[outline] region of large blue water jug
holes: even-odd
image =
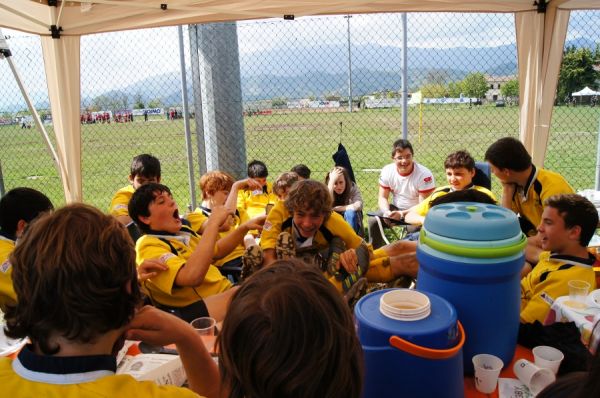
[[[463,352],[466,373],[473,372],[472,357],[477,354],[486,353],[499,356],[506,365],[512,360],[516,346],[519,325],[520,303],[520,273],[524,263],[524,248],[527,240],[520,229],[517,217],[512,211],[495,205],[465,202],[437,205],[427,213],[417,249],[419,265],[417,283],[418,289],[440,295],[453,304],[467,336]]]
[[[390,318],[380,311],[380,299],[386,292],[402,289],[388,289],[370,293],[359,300],[354,309],[357,331],[364,352],[365,372],[363,398],[405,397],[428,398],[435,397],[460,398],[464,396],[463,362],[462,349],[465,335],[457,321],[456,310],[449,302],[434,294],[423,292],[430,300],[430,315],[422,319],[410,321],[404,321]]]

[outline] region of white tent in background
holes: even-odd
[[[520,137],[537,166],[543,166],[548,140],[552,111],[568,23],[571,10],[600,9],[600,0],[358,0],[300,1],[278,0],[261,1],[251,0],[213,0],[209,1],[187,0],[73,0],[69,1],[29,0],[0,0],[0,27],[40,34],[57,148],[58,161],[67,202],[82,200],[80,106],[80,36],[89,34],[122,30],[188,24],[256,19],[291,15],[295,16],[372,13],[383,12],[497,12],[514,13],[517,45],[520,89]]]
[[[600,95],[600,92],[596,91],[593,90],[586,86],[586,87],[581,90],[577,92],[572,93],[571,95],[574,97],[579,96],[577,97],[586,96],[596,96]]]

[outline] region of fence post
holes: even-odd
[[[596,166],[595,185],[595,189],[596,191],[600,190],[600,118],[599,120],[598,126],[597,143],[597,151]]]
[[[5,194],[5,189],[3,176],[2,169],[2,165],[0,161],[0,197],[3,197]]]

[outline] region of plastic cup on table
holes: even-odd
[[[518,379],[528,387],[531,393],[535,396],[541,392],[545,387],[554,382],[556,378],[554,374],[550,369],[538,367],[533,363],[525,359],[518,359],[514,365],[513,370]]]
[[[211,317],[202,317],[194,319],[190,324],[196,330],[203,340],[206,347],[210,354],[214,354],[214,346],[216,338],[216,320]]]
[[[474,376],[476,389],[480,392],[487,394],[492,393],[496,388],[500,372],[504,365],[502,359],[490,354],[478,354],[472,358],[475,374]]]
[[[542,368],[550,369],[556,376],[561,363],[564,358],[564,354],[559,350],[553,347],[547,346],[535,346],[532,351],[533,352],[535,365]]]
[[[580,280],[570,280],[568,283],[569,291],[569,295],[570,301],[583,304],[586,300],[591,286],[588,282]]]

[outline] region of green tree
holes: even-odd
[[[483,73],[477,72],[468,74],[462,81],[462,86],[464,90],[464,94],[470,97],[474,97],[479,99],[484,97],[488,89],[488,84]]]
[[[143,101],[142,96],[140,93],[137,93],[134,98],[134,104],[133,108],[136,109],[144,109],[145,107],[145,105]]]
[[[445,85],[437,83],[429,83],[422,86],[420,90],[423,98],[439,98],[446,97],[448,93]]]
[[[284,97],[276,97],[271,100],[271,106],[274,108],[283,108],[287,106],[287,99]]]
[[[460,82],[449,82],[447,88],[448,96],[452,98],[458,98],[464,92],[462,82],[458,81]]]
[[[160,98],[156,98],[148,102],[148,107],[151,108],[162,108],[163,106],[163,104]]]
[[[573,46],[566,49],[564,53],[560,71],[557,92],[558,99],[563,100],[569,97],[572,93],[580,90],[587,86],[593,89],[596,87],[596,81],[600,76],[600,74],[594,70],[594,58],[598,56],[597,54],[592,54],[592,50],[587,48],[576,48]]]
[[[518,79],[512,79],[503,84],[500,89],[502,96],[506,99],[511,99],[509,100],[515,99],[519,97],[519,84]]]

